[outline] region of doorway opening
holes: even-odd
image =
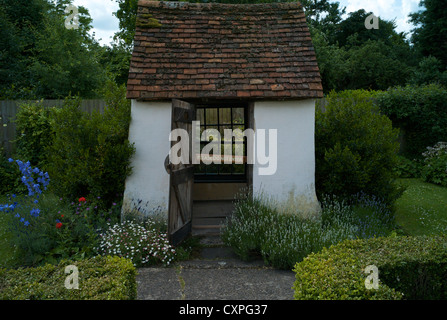
[[[248,128],[253,128],[253,104],[237,102],[225,102],[209,104],[196,104],[196,120],[200,122],[200,134],[209,129],[215,129],[221,136],[219,156],[223,156],[225,149],[231,145],[232,155],[242,155],[242,159],[234,157],[231,161],[224,162],[222,157],[221,163],[204,164],[203,162],[194,166],[193,206],[192,215],[192,235],[215,236],[220,235],[220,229],[225,219],[232,214],[236,197],[246,193],[252,185],[252,165],[247,164],[247,139],[236,134],[231,137],[231,142],[225,138],[225,130],[230,129],[234,132],[243,131]],[[200,153],[204,147],[209,141],[201,141]],[[215,156],[217,154],[208,154]]]

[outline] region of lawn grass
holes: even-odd
[[[407,188],[400,198],[396,201],[396,221],[404,233],[412,236],[423,235],[436,235],[443,232],[447,234],[447,188],[424,182],[420,179],[399,179],[399,183]]]

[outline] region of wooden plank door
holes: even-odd
[[[180,100],[173,100],[172,105],[172,130],[177,129],[183,129],[188,132],[189,140],[189,159],[188,163],[172,164],[174,163],[164,163],[170,175],[169,202],[168,227],[168,237],[170,242],[175,246],[182,242],[191,232],[192,222],[193,194],[194,172],[194,166],[192,163],[192,123],[195,119],[196,115],[194,105]],[[171,147],[177,143],[176,141],[171,141]]]

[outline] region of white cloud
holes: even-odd
[[[387,15],[392,11],[394,11],[395,5],[396,0],[377,0],[373,1],[355,0],[347,0],[346,9],[347,7],[347,12],[351,12],[356,11],[360,9],[363,9],[368,12],[372,12],[378,16],[383,16]]]
[[[409,21],[408,15],[419,10],[418,5],[420,0],[377,0],[373,1],[357,0],[336,0],[340,3],[341,7],[345,6],[347,13],[363,9],[368,12],[373,12],[375,15],[387,20],[395,20],[397,26],[396,29],[397,32],[410,32],[413,26]]]
[[[95,33],[95,38],[99,40],[101,37],[100,43],[104,45],[108,45],[112,40],[111,38],[119,29],[118,19],[112,14],[118,10],[118,3],[114,0],[74,0],[72,5],[78,6],[82,6],[88,9],[91,17],[93,20],[91,33]]]

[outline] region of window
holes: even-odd
[[[246,128],[246,115],[247,109],[243,106],[209,106],[197,105],[197,120],[200,121],[200,136],[207,129],[216,129],[220,134],[221,139],[220,156],[224,156],[224,147],[225,139],[224,130],[229,129],[234,130],[238,129],[243,132]],[[231,164],[224,164],[222,159],[221,164],[213,163],[207,165],[202,162],[195,167],[195,181],[222,182],[228,181],[239,182],[246,182],[247,165],[245,160],[242,164],[235,163],[234,158]],[[245,159],[247,153],[246,139],[242,138],[232,137],[231,141],[232,155],[236,155],[235,150],[240,150]],[[204,146],[210,143],[202,140],[200,148],[202,152]]]

